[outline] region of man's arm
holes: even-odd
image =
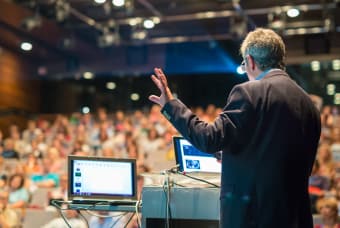
[[[163,72],[159,69],[155,68],[155,75],[152,75],[152,79],[161,92],[160,96],[151,95],[149,99],[162,107],[162,113],[183,136],[191,142],[194,146],[203,151],[213,153],[222,150],[238,136],[244,130],[252,115],[252,106],[250,102],[250,98],[246,92],[242,88],[238,86],[233,89],[228,99],[228,101],[223,111],[214,122],[210,124],[201,120],[188,108],[181,102],[173,97],[167,83],[167,80]]]

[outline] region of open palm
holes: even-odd
[[[154,95],[150,95],[148,99],[155,103],[160,105],[162,107],[169,101],[173,99],[173,96],[168,86],[167,79],[163,72],[160,68],[155,68],[154,71],[155,74],[151,76],[151,78],[160,91],[161,93],[161,95],[160,96]]]

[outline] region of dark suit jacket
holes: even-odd
[[[177,129],[181,134],[200,150],[211,153],[222,150],[221,205],[220,225],[224,228],[254,227],[265,228],[299,228],[312,227],[312,218],[308,190],[308,180],[316,154],[320,133],[320,118],[319,114],[309,97],[284,71],[276,69],[271,71],[261,80],[251,81],[235,86],[229,96],[223,111],[215,121],[211,124],[203,122],[178,100],[170,100],[162,109],[163,114]]]

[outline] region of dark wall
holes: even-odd
[[[147,99],[150,94],[159,94],[158,90],[151,80],[149,76],[132,77],[127,76],[125,77],[104,77],[92,80],[59,80],[61,81],[50,80],[42,82],[43,91],[42,104],[42,113],[70,113],[80,111],[82,106],[88,106],[92,111],[100,107],[106,107],[110,112],[118,109],[127,110],[139,109],[151,106],[152,103]],[[226,74],[205,74],[203,75],[170,75],[168,78],[169,85],[173,92],[177,94],[179,98],[189,106],[201,106],[205,107],[209,104],[214,104],[221,107],[224,107],[228,94],[233,86],[246,80],[246,75]],[[104,87],[108,81],[114,81],[117,86],[115,90],[109,90]],[[140,97],[139,101],[133,101],[129,98],[131,93],[138,93]]]

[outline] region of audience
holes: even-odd
[[[169,168],[169,162],[174,161],[174,157],[172,141],[172,136],[177,135],[176,129],[171,126],[161,114],[158,106],[152,106],[148,113],[138,110],[130,113],[120,110],[109,114],[105,108],[99,108],[95,114],[88,113],[86,114],[74,113],[70,116],[58,115],[54,118],[45,119],[41,117],[29,120],[26,128],[21,131],[17,125],[11,125],[7,132],[0,129],[0,189],[0,194],[8,194],[8,204],[5,208],[26,208],[32,195],[37,188],[45,188],[49,192],[47,201],[53,199],[66,199],[67,174],[67,155],[75,155],[98,156],[120,158],[137,158],[138,174],[149,172],[158,172]],[[329,222],[327,206],[321,206],[324,201],[331,199],[340,202],[340,125],[338,107],[325,106],[321,109],[322,131],[317,157],[309,183],[309,189],[315,214],[320,213],[326,226]],[[212,122],[221,109],[210,104],[206,109],[199,107],[194,108],[201,117]],[[100,220],[93,219],[94,223],[102,224],[113,221],[112,219]],[[70,218],[80,221],[77,215],[73,212],[68,212]],[[56,220],[45,227],[54,227],[52,225],[63,221]]]

